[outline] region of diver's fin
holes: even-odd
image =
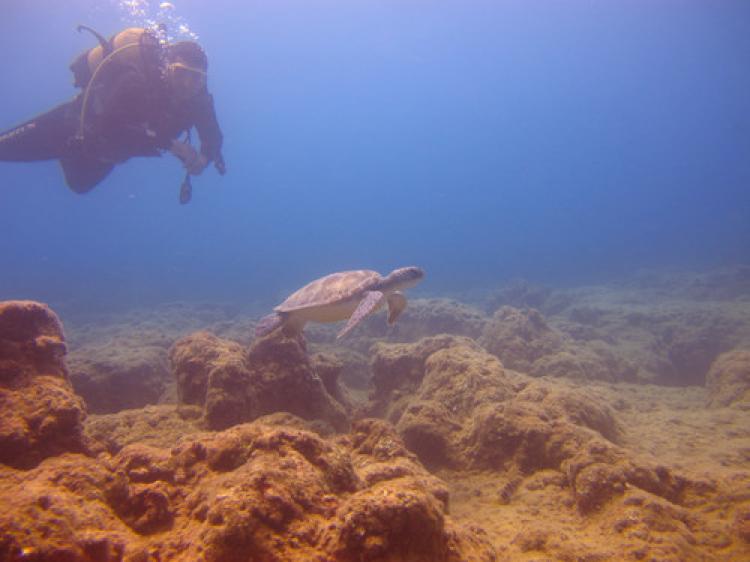
[[[388,324],[390,325],[394,324],[407,305],[407,301],[403,293],[396,291],[387,296],[388,310]]]
[[[337,340],[343,337],[347,334],[361,321],[366,317],[376,311],[382,305],[385,298],[385,294],[379,291],[368,291],[355,310],[344,327],[337,335]]]
[[[190,174],[188,173],[185,178],[181,185],[180,189],[179,200],[180,204],[185,204],[189,203],[192,197],[192,184]]]
[[[114,164],[83,156],[76,157],[72,156],[60,158],[60,163],[62,167],[66,183],[70,189],[76,193],[81,194],[86,193],[98,185],[114,168]]]

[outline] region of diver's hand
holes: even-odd
[[[173,140],[170,149],[171,153],[181,160],[188,173],[192,175],[200,175],[208,164],[207,158],[201,153],[197,151],[189,144]]]
[[[226,165],[222,153],[219,151],[214,159],[214,165],[219,174],[223,176],[226,172]]]
[[[201,153],[197,151],[197,158],[190,162],[185,164],[185,166],[189,174],[194,175],[200,175],[207,166],[209,162],[207,158]]]

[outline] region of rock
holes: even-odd
[[[311,350],[317,353],[323,353],[329,356],[342,366],[338,378],[347,388],[359,391],[367,390],[370,384],[372,376],[370,366],[370,360],[368,355],[349,348],[338,345],[322,344],[311,345]]]
[[[549,383],[534,381],[528,383],[513,399],[518,403],[537,404],[544,413],[542,418],[552,420],[563,419],[577,426],[585,427],[594,431],[613,443],[619,443],[624,430],[617,419],[614,411],[605,400],[599,399],[578,389],[555,386]]]
[[[95,458],[69,454],[48,459],[35,469],[21,472],[0,468],[0,503],[14,508],[0,513],[0,560],[123,560],[132,562],[148,559],[216,562],[252,558],[278,562],[311,560],[354,561],[367,560],[431,562],[491,562],[497,559],[482,530],[456,525],[447,514],[447,492],[444,485],[415,462],[392,429],[382,422],[366,420],[355,425],[353,433],[330,441],[311,432],[257,422],[236,426],[223,432],[191,435],[169,449],[139,444],[128,445],[111,457],[105,454]],[[401,468],[387,471],[388,465]]]
[[[613,410],[601,396],[557,380],[540,380],[517,374],[508,374],[497,359],[472,343],[457,339],[423,357],[435,342],[426,340],[407,346],[381,346],[380,353],[406,367],[404,378],[419,382],[409,394],[381,393],[398,403],[398,407],[381,404],[376,405],[391,416],[404,442],[426,466],[434,470],[487,471],[503,475],[510,483],[524,481],[539,473],[557,472],[580,514],[592,513],[621,497],[629,487],[646,491],[675,504],[685,503],[687,497],[702,497],[714,489],[711,483],[685,477],[668,468],[631,458],[619,445],[624,431]],[[507,503],[519,485],[515,483],[503,497]]]
[[[221,339],[206,331],[199,331],[178,340],[169,350],[170,367],[177,384],[178,400],[180,404],[186,404],[203,406],[206,401],[208,385],[214,371],[229,368],[240,370],[244,367],[244,351],[241,345],[232,341]]]
[[[277,426],[297,429],[315,433],[320,436],[326,438],[335,436],[337,434],[330,424],[324,421],[315,419],[309,420],[303,419],[288,412],[277,412],[259,417],[254,421],[270,426]]]
[[[436,468],[508,470],[512,465],[525,474],[546,467],[559,467],[562,461],[574,454],[577,447],[592,436],[576,428],[583,427],[594,431],[609,439],[618,440],[620,429],[612,409],[572,390],[560,391],[541,383],[532,383],[532,379],[510,379],[497,359],[466,339],[441,337],[424,339],[416,344],[383,344],[375,348],[374,369],[378,383],[373,394],[372,411],[385,412],[407,444],[428,467]]]
[[[355,562],[382,559],[387,552],[396,559],[429,562],[448,559],[447,542],[444,538],[445,534],[444,513],[438,501],[421,490],[411,490],[404,485],[396,489],[389,485],[377,485],[372,488],[353,495],[340,507],[337,540],[339,547],[335,554],[338,560]]]
[[[539,357],[531,364],[528,373],[536,377],[548,376],[557,377],[565,377],[573,379],[609,381],[614,382],[635,381],[639,370],[631,363],[612,350],[611,346],[599,341],[594,341],[582,343],[569,341],[565,341],[564,346],[558,351]]]
[[[504,306],[508,306],[520,309],[532,308],[541,311],[546,314],[553,314],[559,312],[570,304],[571,300],[569,296],[553,291],[548,288],[531,284],[524,280],[517,280],[493,293],[487,304],[487,308],[491,313]]]
[[[672,384],[693,384],[700,385],[704,384],[708,370],[714,360],[722,353],[732,348],[734,343],[734,335],[737,330],[737,326],[733,321],[715,314],[692,314],[693,318],[685,317],[677,324],[662,332],[662,345],[673,370],[673,375],[668,382]]]
[[[750,508],[745,508],[737,511],[733,525],[733,529],[735,532],[745,543],[750,544]]]
[[[466,452],[461,445],[463,432],[473,416],[477,405],[485,402],[498,403],[508,400],[515,392],[500,363],[496,358],[472,345],[458,345],[433,352],[425,361],[422,383],[398,420],[397,427],[407,444],[428,467],[451,466],[455,467],[463,465],[459,459]]]
[[[69,451],[85,451],[82,423],[86,415],[83,401],[73,392],[63,359],[66,351],[64,336],[59,318],[45,305],[29,301],[8,301],[0,303],[0,462],[18,468],[33,467],[46,457]]]
[[[521,310],[506,306],[498,310],[485,328],[479,341],[483,347],[498,357],[506,367],[539,377],[548,376],[590,380],[631,381],[636,379],[639,369],[626,359],[610,344],[598,339],[577,341],[549,324],[538,311],[531,309]]]
[[[210,429],[223,429],[276,412],[287,412],[308,420],[322,420],[339,430],[345,430],[349,423],[345,408],[330,395],[308,356],[301,341],[278,334],[255,341],[246,353],[239,344],[226,341],[205,332],[199,332],[177,341],[170,351],[172,368],[178,383],[178,393],[181,404],[197,404],[203,408],[205,422]],[[335,377],[323,361],[322,365],[330,386],[335,390]]]
[[[471,339],[443,334],[420,340],[412,344],[402,344],[376,343],[371,350],[372,359],[371,366],[373,372],[371,402],[368,411],[370,416],[383,417],[395,423],[400,415],[404,400],[408,401],[410,396],[421,384],[424,373],[424,363],[431,354],[440,349],[461,345],[479,348]]]
[[[415,299],[410,301],[407,310],[393,327],[391,341],[413,342],[423,338],[447,333],[476,339],[481,333],[487,318],[481,311],[471,306],[454,300],[441,298]]]
[[[719,354],[750,343],[750,323],[746,322],[749,309],[744,301],[697,300],[677,282],[673,280],[657,289],[638,289],[593,287],[574,291],[574,303],[560,315],[550,319],[550,324],[575,340],[597,345],[596,353],[607,363],[611,363],[607,356],[614,357],[621,365],[611,364],[613,380],[638,380],[657,384],[678,385],[703,385],[710,365]],[[585,355],[583,361],[577,361],[583,371],[590,371]],[[624,367],[631,372],[617,374]]]
[[[408,451],[392,426],[380,420],[364,419],[354,424],[348,440],[354,454],[352,460],[359,477],[367,486],[348,498],[338,510],[337,541],[337,559],[354,561],[376,559],[388,552],[397,559],[420,560],[448,560],[448,543],[446,539],[445,513],[447,509],[448,493],[445,485],[418,465],[413,454]]]
[[[543,421],[556,417],[563,417],[567,411],[564,399],[556,403],[558,413],[548,404],[537,406],[535,402],[551,401],[549,392],[517,394],[529,382],[519,383],[508,378],[500,362],[466,338],[427,338],[415,344],[383,344],[375,349],[374,372],[381,373],[373,397],[373,411],[385,411],[396,425],[404,440],[426,465],[433,468],[448,467],[456,469],[497,469],[511,462],[520,465],[520,470],[527,471],[540,466],[558,466],[565,457],[560,448],[560,442],[570,440],[575,428]],[[610,431],[617,424],[598,419],[595,408],[585,416],[582,412],[588,404],[583,398],[577,402],[569,396],[568,401],[570,409],[575,404],[580,410],[570,418],[583,418],[593,424],[600,423]],[[547,446],[555,453],[546,453]],[[570,449],[579,442],[574,440]]]
[[[750,265],[734,265],[699,273],[683,274],[680,279],[673,278],[669,280],[672,286],[672,291],[677,283],[682,283],[680,289],[688,297],[692,299],[711,300],[738,300],[750,294]]]
[[[527,403],[521,404],[511,402],[498,404],[482,404],[471,417],[468,423],[468,427],[462,428],[467,434],[461,457],[457,457],[463,466],[478,469],[500,471],[514,475],[528,475],[543,469],[559,469],[563,461],[574,455],[584,442],[591,438],[590,434],[583,433],[570,424],[555,422],[547,418],[543,410],[536,405]]]
[[[598,509],[613,498],[624,493],[626,485],[626,479],[624,471],[616,465],[608,463],[591,463],[578,472],[572,482],[574,488],[577,507],[581,513],[589,513]]]
[[[120,345],[86,346],[76,349],[69,357],[68,364],[74,389],[85,401],[89,412],[98,414],[111,413],[158,403],[172,380],[169,370],[167,352],[164,348],[156,346],[145,346],[135,347]]]
[[[544,356],[552,354],[561,350],[563,346],[562,336],[557,331],[550,327],[539,312],[534,309],[518,309],[507,306],[503,306],[496,312],[486,326],[479,340],[480,344],[491,353],[497,356],[506,367],[523,372],[529,373],[534,362]]]
[[[432,299],[410,299],[407,308],[393,325],[388,325],[383,313],[374,315],[366,319],[336,347],[343,345],[346,349],[365,355],[372,346],[382,342],[398,343],[411,343],[423,338],[449,333],[453,335],[474,338],[479,336],[487,320],[486,316],[475,307],[451,299],[436,298]],[[320,347],[329,348],[341,326],[332,324],[318,324],[310,323],[305,330],[307,340]]]
[[[185,436],[202,430],[198,422],[203,413],[201,408],[194,406],[185,406],[178,408],[171,405],[150,405],[140,409],[123,410],[112,414],[89,415],[85,423],[85,432],[89,447],[95,455],[104,452],[115,454],[128,445],[138,443],[156,447],[169,447]]]
[[[343,406],[349,416],[353,414],[356,408],[356,402],[347,389],[339,382],[344,368],[344,363],[339,359],[337,355],[328,353],[316,353],[310,356],[310,361],[312,369],[320,378],[326,390],[330,396]]]
[[[67,370],[63,359],[67,350],[62,325],[54,312],[43,304],[31,301],[0,301],[0,384],[10,388],[26,384],[26,379],[35,377],[41,374],[67,379]]]
[[[12,561],[29,559],[34,560],[121,560],[131,549],[128,544],[134,542],[135,537],[110,506],[110,494],[118,482],[118,478],[107,465],[93,458],[71,453],[56,457],[48,458],[35,468],[24,472],[10,472],[0,468],[0,504],[14,508],[0,512],[0,527],[3,531],[3,537],[0,541],[0,559]]]
[[[279,411],[286,411],[305,419],[319,419],[327,422],[336,430],[347,430],[349,423],[345,409],[328,393],[322,379],[315,370],[306,351],[298,340],[284,337],[271,337],[255,341],[248,350],[247,359],[247,367],[250,377],[250,399],[259,415],[263,415]]]
[[[706,377],[706,384],[708,391],[708,405],[714,407],[729,406],[735,404],[746,409],[750,409],[750,350],[734,350],[720,355],[712,364]]]

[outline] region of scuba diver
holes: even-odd
[[[225,166],[221,152],[223,136],[217,121],[212,97],[207,88],[207,57],[199,45],[191,40],[167,44],[156,33],[143,28],[127,28],[107,40],[89,27],[79,26],[78,31],[85,30],[95,35],[100,44],[77,57],[70,67],[74,75],[74,85],[82,90],[74,99],[0,134],[0,161],[28,162],[56,159],[60,161],[67,185],[76,193],[86,193],[95,187],[119,164],[137,156],[159,156],[167,150],[181,160],[186,170],[180,193],[180,203],[187,203],[192,195],[191,175],[198,175],[212,162],[219,173],[224,176]],[[195,126],[200,140],[200,150],[190,145],[190,131]]]

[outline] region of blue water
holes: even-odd
[[[638,269],[664,266],[696,268],[750,262],[750,3],[746,1],[602,0],[358,0],[353,2],[304,0],[229,1],[175,0],[175,15],[195,32],[210,57],[209,82],[225,137],[226,177],[211,169],[194,180],[194,200],[185,207],[177,203],[182,171],[174,158],[130,160],[87,196],[69,193],[56,162],[0,165],[0,298],[33,298],[61,306],[133,306],[173,300],[272,301],[319,275],[350,268],[390,269],[411,263],[424,267],[429,275],[420,289],[429,294],[492,287],[514,277],[554,285],[615,280]],[[116,1],[2,0],[0,130],[7,129],[75,95],[68,66],[78,53],[94,45],[92,36],[75,32],[77,23],[89,24],[107,36],[134,22]],[[153,13],[159,2],[144,3]]]

